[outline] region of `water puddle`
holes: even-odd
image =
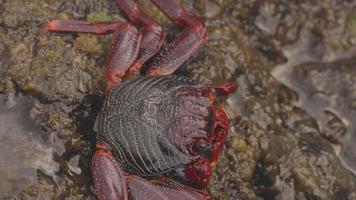
[[[34,124],[29,117],[28,110],[32,103],[30,99],[22,96],[16,97],[12,96],[0,95],[0,181],[0,199],[17,198],[27,184],[34,183],[37,179],[37,170],[40,170],[44,174],[51,177],[55,180],[59,167],[53,158],[54,149],[47,144],[46,143],[43,138],[43,132],[37,127]]]

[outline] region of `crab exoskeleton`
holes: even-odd
[[[93,182],[99,199],[117,199],[121,200],[134,199],[168,199],[172,200],[185,199],[210,199],[210,195],[205,192],[179,183],[168,177],[174,177],[198,188],[203,188],[208,184],[212,168],[216,163],[227,134],[228,120],[224,111],[214,105],[215,95],[228,95],[236,90],[237,85],[227,82],[220,84],[199,84],[186,77],[171,74],[207,41],[206,27],[201,19],[191,14],[180,7],[172,0],[150,0],[177,25],[183,27],[183,32],[171,43],[161,49],[166,34],[156,22],[141,11],[134,0],[116,0],[118,6],[139,29],[128,23],[89,22],[73,20],[52,20],[46,27],[46,31],[57,32],[75,32],[99,34],[114,34],[111,49],[106,67],[107,77],[106,100],[96,122],[97,142],[97,150],[92,159]],[[153,56],[145,77],[137,76],[144,63]],[[126,81],[122,81],[123,77],[127,78],[136,77]]]

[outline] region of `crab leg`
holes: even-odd
[[[127,23],[92,23],[83,21],[75,20],[70,20],[66,21],[60,20],[53,20],[47,24],[44,31],[59,32],[78,32],[99,34],[114,33],[106,67],[107,73],[107,83],[106,94],[113,85],[120,81],[130,67],[133,66],[138,56],[142,39],[142,34],[133,26]]]
[[[128,196],[126,180],[125,181],[124,173],[121,167],[117,161],[112,157],[111,153],[107,151],[111,148],[107,144],[101,143],[97,143],[97,151],[94,155],[92,159],[92,173],[94,185],[97,192],[98,200],[112,200],[116,199],[123,200],[128,200]]]
[[[142,34],[134,27],[129,24],[126,23],[119,25],[114,34],[111,49],[108,58],[108,62],[106,66],[107,72],[107,83],[106,94],[113,85],[121,81],[122,76],[124,76],[126,71],[132,66],[136,59],[138,55],[141,42],[142,38]]]
[[[68,32],[89,33],[96,34],[100,35],[113,33],[117,27],[124,23],[110,22],[98,22],[94,23],[85,21],[75,20],[54,20],[49,22],[42,32]]]
[[[152,66],[150,66],[149,73],[151,75],[164,75],[172,73],[194,53],[200,49],[207,41],[206,27],[203,21],[199,18],[189,13],[176,4],[173,0],[150,0],[177,25],[184,28],[182,33],[180,33],[176,39],[161,50],[158,55],[155,59]]]
[[[134,74],[138,73],[144,63],[154,55],[158,52],[161,47],[166,36],[166,33],[162,29],[160,25],[150,17],[143,12],[141,10],[135,1],[136,0],[115,0],[118,6],[127,16],[135,25],[141,26],[140,31],[143,35],[139,53],[137,59],[130,68],[129,73]]]
[[[205,192],[188,187],[173,181],[167,178],[163,178],[151,181],[147,181],[139,177],[135,176],[130,176],[127,180],[129,189],[131,190],[131,196],[133,199],[142,200],[142,199],[149,200],[183,200],[181,199],[188,200],[211,200],[210,196]]]
[[[205,192],[185,186],[166,178],[161,178],[153,181],[149,181],[134,175],[129,175],[124,172],[121,165],[114,159],[111,153],[111,149],[109,145],[103,142],[97,142],[97,150],[92,159],[92,169],[94,184],[97,194],[99,200],[126,200],[130,199],[161,200],[178,200],[182,199],[191,200],[209,200],[210,196]],[[130,193],[127,192],[129,188]]]
[[[208,84],[203,86],[206,88],[211,88],[216,90],[217,95],[222,96],[226,96],[230,94],[235,92],[237,90],[238,86],[238,84],[236,83],[228,82],[224,82],[220,84]]]

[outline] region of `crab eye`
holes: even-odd
[[[194,143],[193,147],[193,151],[197,154],[207,159],[209,159],[210,158],[212,153],[212,149],[213,149],[211,144],[207,143],[204,139],[199,139]]]

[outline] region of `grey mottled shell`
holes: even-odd
[[[155,77],[147,77],[131,80],[118,85],[112,88],[97,119],[96,126],[98,138],[108,142],[114,150],[114,154],[119,162],[127,164],[138,173],[142,175],[154,175],[166,172],[182,166],[192,161],[195,157],[190,155],[185,146],[196,137],[202,137],[206,136],[206,118],[209,114],[210,101],[206,96],[202,95],[202,89],[191,80],[185,77],[179,76],[159,76]],[[194,112],[191,108],[197,108]],[[183,127],[186,123],[188,128]]]

